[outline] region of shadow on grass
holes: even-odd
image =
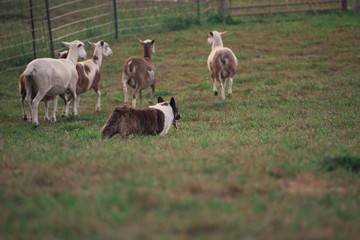
[[[338,156],[331,158],[325,158],[321,161],[320,162],[320,168],[323,170],[328,171],[332,171],[339,168],[342,168],[348,171],[354,172],[355,173],[359,173],[360,169],[360,157],[355,157],[351,156],[347,154],[343,156]]]

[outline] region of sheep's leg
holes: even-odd
[[[94,90],[97,95],[97,103],[95,108],[97,112],[101,110],[101,93],[99,89],[98,88],[94,88]]]
[[[216,85],[216,79],[215,79],[213,74],[211,74],[211,77],[213,85],[213,91],[215,96],[219,95],[218,94],[218,91]]]
[[[232,95],[232,90],[233,78],[230,78],[229,81],[229,85],[228,94],[230,98]]]
[[[22,95],[21,99],[20,97],[20,101],[22,108],[23,116],[23,120],[26,121],[27,119],[27,113],[25,105],[25,96],[27,95]]]
[[[32,120],[32,100],[31,95],[32,97],[32,87],[30,86],[26,86],[26,97],[25,97],[28,107],[28,112],[30,116],[31,117],[27,120],[31,122]]]
[[[127,89],[127,85],[128,77],[124,74],[123,73],[122,80],[123,84],[123,88],[125,100],[125,104],[128,104],[128,98],[127,94],[128,90]]]
[[[44,101],[45,105],[45,114],[44,119],[45,121],[49,121],[50,119],[48,114],[49,106],[49,105],[47,100]]]
[[[140,89],[139,85],[137,85],[133,94],[132,106],[135,108],[136,106],[136,97],[140,90]]]
[[[41,100],[45,97],[47,90],[45,91],[39,91],[36,96],[33,100],[31,105],[32,111],[32,122],[36,124],[39,124],[38,117],[38,107]]]
[[[72,112],[73,116],[77,116],[78,114],[78,104],[77,106],[78,101],[78,97],[76,93],[76,90],[72,90],[74,91],[71,91],[71,95],[72,94],[74,99],[73,106],[73,110]]]
[[[65,112],[65,108],[66,106],[68,101],[67,100],[66,95],[67,94],[63,93],[59,95],[63,100],[64,102],[64,110]],[[56,115],[57,113],[57,108],[56,110]]]
[[[225,82],[221,77],[221,73],[218,74],[218,78],[217,80],[219,81],[221,90],[221,94],[222,100],[225,100],[225,85],[224,87]]]
[[[76,105],[77,103],[77,108],[79,108],[80,96],[78,93],[77,98],[77,99],[76,103],[77,101]]]
[[[140,102],[140,106],[142,106],[142,99],[143,97],[142,90],[139,91]]]
[[[58,96],[56,96],[58,95],[54,96],[52,100],[53,104],[53,114],[51,120],[52,122],[56,122],[57,121],[56,116],[57,112],[57,108]]]
[[[151,86],[152,89],[150,101],[150,104],[153,104],[153,101],[155,89],[155,81]]]
[[[73,99],[73,95],[70,94],[70,95],[67,100],[66,103],[64,99],[64,105],[65,103],[63,112],[62,114],[62,117],[68,117],[69,113],[69,109],[71,100]]]

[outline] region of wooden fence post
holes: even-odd
[[[119,38],[118,37],[118,30],[117,17],[117,13],[116,0],[113,0],[113,5],[114,15],[115,31],[115,39]]]
[[[49,35],[50,49],[50,53],[51,57],[55,58],[53,43],[51,27],[50,15],[49,8],[48,0],[45,0],[46,11],[47,17],[47,22]]]
[[[224,19],[228,16],[229,12],[229,1],[227,0],[218,0],[218,12]]]
[[[360,13],[360,0],[354,0],[354,9],[355,13]]]
[[[33,13],[32,4],[32,0],[29,0],[30,16],[31,28],[32,38],[33,50],[33,54],[35,60],[36,58],[36,48],[35,33],[34,26]]]

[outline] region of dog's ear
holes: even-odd
[[[158,103],[160,103],[164,102],[163,98],[162,97],[158,97]]]
[[[175,101],[173,97],[172,97],[170,101],[170,106],[174,108],[176,107]]]

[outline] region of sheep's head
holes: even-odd
[[[223,36],[226,32],[211,31],[213,32],[209,32],[207,42],[208,40],[208,44],[212,46],[220,46],[224,45],[222,43],[222,34]]]
[[[95,48],[97,48],[101,49],[102,55],[106,57],[108,56],[112,56],[113,53],[109,46],[110,45],[102,40],[101,40],[96,43],[94,43],[89,41],[87,42]]]
[[[68,50],[64,50],[66,51],[58,52],[57,53],[58,57],[61,59],[66,59],[68,55]]]
[[[144,51],[147,51],[152,53],[153,55],[155,52],[155,40],[151,40],[147,39],[148,40],[143,41],[139,39],[137,40],[143,45],[144,49]]]
[[[77,51],[78,55],[77,54],[78,58],[80,58],[85,59],[87,56],[86,52],[84,48],[84,43],[78,40],[75,40],[75,41],[68,43],[70,42],[62,42],[65,46],[69,47],[69,51]]]

